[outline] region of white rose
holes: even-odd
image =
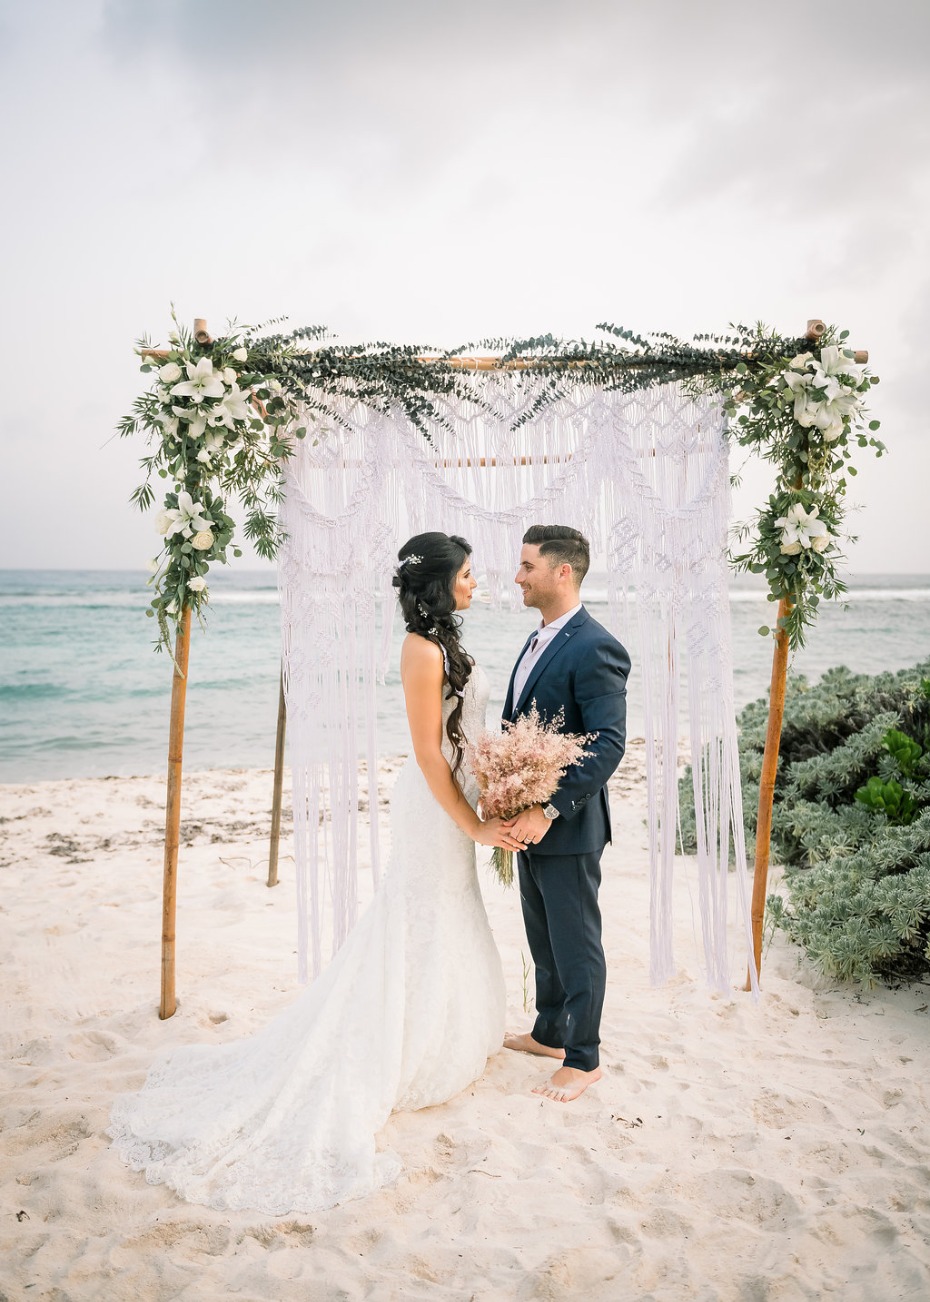
[[[204,464],[208,464],[212,458],[210,452],[205,449],[197,454],[196,460]]]
[[[244,347],[239,347],[233,351],[232,355],[233,359],[241,363],[246,361],[248,357],[248,350]]]
[[[780,548],[781,554],[786,555],[796,555],[800,553],[802,549],[802,545],[800,541],[795,541],[788,543],[783,543]]]
[[[180,379],[183,372],[177,363],[171,362],[160,367],[158,373],[161,380],[165,385],[175,384]]]
[[[811,542],[811,546],[815,552],[823,553],[833,540],[833,536],[828,532],[824,534],[812,537]]]
[[[203,530],[196,533],[191,540],[191,544],[194,549],[202,551],[208,551],[212,546],[214,542],[214,534],[209,530]]]
[[[176,602],[172,600],[165,608],[166,614],[173,616],[177,613],[177,607]]]
[[[207,585],[205,579],[200,576],[195,576],[189,580],[187,586],[190,591],[197,593],[205,591]]]
[[[803,370],[814,355],[810,352],[806,352],[795,356],[789,364],[790,368],[797,370]]]
[[[162,509],[155,518],[155,527],[157,532],[162,535],[165,535],[172,523],[172,517],[167,511]]]

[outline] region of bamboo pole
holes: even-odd
[[[757,979],[761,977],[762,946],[770,853],[774,792],[785,704],[789,641],[787,631],[780,621],[776,627],[770,690],[770,703],[760,782],[756,836],[756,846],[751,909],[753,956]],[[792,604],[790,598],[784,597],[779,601],[778,614],[779,621],[790,615]],[[751,976],[747,973],[746,990],[751,990]]]
[[[176,904],[177,898],[177,869],[180,827],[183,743],[188,663],[189,659],[191,616],[191,607],[185,605],[178,628],[172,689],[168,758],[163,890],[160,1018],[165,1020],[176,1012],[175,976]]]
[[[284,672],[282,663],[280,678],[274,773],[272,815],[269,854],[267,886],[272,887],[278,884],[278,865],[286,730],[286,702],[284,686]]]

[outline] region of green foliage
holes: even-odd
[[[448,350],[377,342],[347,345],[335,343],[324,326],[302,327],[287,335],[233,327],[221,339],[203,342],[175,322],[168,349],[159,360],[144,354],[149,342],[141,340],[142,369],[153,381],[119,425],[121,435],[146,434],[155,449],[141,461],[146,477],[131,498],[142,511],[155,505],[154,474],[205,507],[207,485],[212,488],[218,516],[200,515],[216,534],[224,498],[237,498],[245,512],[245,533],[262,557],[273,558],[283,538],[276,520],[283,462],[293,451],[293,439],[309,435],[315,443],[336,436],[348,398],[380,412],[399,408],[428,441],[432,427],[453,429],[437,399],[451,397],[493,412],[494,390],[474,385],[468,359],[491,351],[530,394],[513,419],[514,429],[531,423],[545,408],[579,385],[628,392],[677,381],[694,395],[710,392],[721,395],[735,441],[772,461],[779,468],[776,489],[754,522],[738,532],[749,548],[732,556],[734,567],[766,574],[772,601],[787,600],[789,609],[773,625],[799,647],[820,603],[846,591],[838,572],[846,472],[851,475],[852,440],[881,454],[884,446],[862,430],[863,397],[877,380],[858,369],[845,346],[846,332],[828,331],[818,343],[779,336],[762,326],[731,325],[729,335],[699,335],[687,342],[664,332],[643,335],[603,322],[599,340],[561,340],[547,333],[523,339],[488,339]],[[186,605],[201,613],[208,599],[205,587],[177,582],[185,567],[175,533],[169,531],[155,582],[160,646],[168,645],[168,620],[179,620]],[[216,389],[192,391],[194,366],[211,368]],[[232,532],[202,559],[224,561]],[[309,412],[311,427],[295,428],[299,411]],[[167,496],[162,513],[179,509]]]
[[[297,399],[287,394],[274,373],[265,373],[256,349],[251,356],[239,330],[233,327],[223,338],[201,343],[174,318],[169,347],[157,358],[151,356],[147,339],[138,341],[142,372],[152,377],[150,390],[140,396],[118,426],[121,436],[144,434],[154,449],[140,461],[146,477],[130,496],[141,511],[151,509],[156,499],[152,476],[168,481],[156,527],[163,540],[152,565],[153,597],[146,612],[157,624],[156,649],[172,651],[171,635],[188,607],[202,620],[209,597],[206,578],[212,563],[225,563],[236,531],[225,502],[237,499],[245,514],[244,531],[262,557],[273,557],[282,539],[276,516],[283,462],[291,453],[294,441],[307,431],[296,427]],[[233,556],[242,553],[232,545]]]
[[[871,810],[883,813],[890,823],[905,825],[912,823],[918,812],[918,806],[912,794],[904,789],[894,778],[885,780],[873,775],[865,785],[856,791],[855,799]]]
[[[903,774],[909,777],[915,774],[917,767],[917,763],[923,755],[923,748],[920,744],[897,729],[890,729],[883,739],[883,747],[888,751]]]
[[[730,556],[735,569],[765,575],[771,602],[786,602],[785,613],[758,631],[764,635],[783,632],[792,648],[803,646],[808,628],[814,623],[820,599],[834,599],[846,591],[839,572],[847,476],[854,477],[853,450],[871,448],[881,457],[886,447],[871,434],[880,424],[872,420],[865,431],[865,400],[878,378],[859,368],[846,344],[847,334],[831,328],[822,336],[816,349],[806,340],[793,358],[780,357],[742,371],[739,385],[728,396],[727,406],[736,443],[752,448],[777,468],[776,488],[754,520],[735,529],[736,549]]]
[[[869,677],[834,668],[813,688],[801,677],[791,681],[785,713],[776,783],[771,856],[785,867],[786,898],[774,895],[768,899],[769,916],[829,975],[848,980],[915,979],[930,971],[930,717],[930,661],[911,669]],[[739,716],[744,818],[752,851],[769,702],[762,699],[746,707]],[[692,789],[688,773],[681,785],[683,846],[687,852],[696,848]]]

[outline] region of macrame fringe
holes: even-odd
[[[582,530],[609,565],[609,624],[633,651],[633,689],[644,703],[650,843],[651,976],[658,983],[673,975],[672,894],[676,841],[679,737],[686,726],[690,742],[698,831],[699,892],[705,971],[712,989],[729,986],[728,908],[731,876],[735,881],[747,961],[752,952],[733,695],[725,550],[729,515],[728,456],[721,406],[710,396],[693,399],[675,384],[628,394],[581,386],[535,410],[545,383],[530,376],[491,372],[468,377],[474,400],[453,401],[437,395],[428,440],[397,411],[378,413],[344,397],[340,423],[324,428],[308,413],[310,432],[288,464],[282,522],[288,536],[280,557],[284,659],[294,793],[300,980],[320,971],[325,953],[335,953],[356,921],[360,755],[366,758],[372,873],[378,882],[376,689],[386,670],[395,602],[391,583],[397,548],[406,536],[438,528],[480,541],[480,565],[495,604],[514,605],[512,574],[524,530],[533,522],[567,522]],[[532,418],[515,430],[519,416],[532,411]],[[728,873],[732,845],[737,871]]]

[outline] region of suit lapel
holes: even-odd
[[[533,667],[518,701],[510,712],[515,715],[524,707],[542,674],[567,644],[580,627],[591,617],[583,607],[574,618],[562,629],[557,633]]]

